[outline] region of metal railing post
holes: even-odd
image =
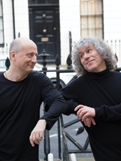
[[[56,67],[56,80],[57,84],[56,82],[56,87],[59,91],[60,89],[60,74],[57,70],[59,70],[60,66],[59,68],[60,62],[60,58],[58,54],[57,55],[55,61]],[[59,159],[61,159],[61,141],[60,128],[60,119],[58,119],[58,147],[59,155]]]
[[[49,132],[50,131],[46,130],[44,132],[44,146],[45,160],[49,161],[48,160],[48,155],[50,152],[50,143]],[[46,57],[50,55],[46,53],[45,49],[44,48],[42,54],[39,54],[40,58],[41,56],[43,60],[42,61],[43,66],[42,70],[44,70],[43,74],[44,73],[46,75],[47,68],[46,65]],[[47,104],[44,104],[44,114],[45,112],[45,105]]]

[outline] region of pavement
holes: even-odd
[[[94,159],[92,158],[77,158],[77,161],[94,161]],[[61,161],[63,160],[54,159],[54,161]],[[39,161],[45,161],[43,160],[39,159],[41,160]]]
[[[92,158],[77,158],[77,161],[94,161],[94,159]]]

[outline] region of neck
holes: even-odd
[[[14,70],[11,69],[11,68],[5,72],[4,75],[8,80],[15,81],[20,81],[24,79],[29,75],[21,72],[18,72]]]

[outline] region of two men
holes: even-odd
[[[121,161],[121,84],[121,74],[113,71],[116,65],[116,60],[110,49],[105,42],[97,38],[86,38],[79,41],[75,46],[72,55],[72,59],[76,73],[79,77],[66,86],[61,92],[61,93],[67,102],[67,106],[63,98],[53,86],[49,79],[45,75],[36,72],[32,72],[34,66],[36,62],[37,51],[37,47],[31,40],[24,38],[20,38],[13,41],[10,48],[10,53],[11,65],[9,70],[4,73],[0,74],[0,161],[31,161],[38,161],[38,146],[33,143],[39,144],[42,139],[45,127],[49,130],[62,112],[68,114],[75,113],[82,121],[89,135],[90,142],[94,156],[96,161]],[[49,110],[38,122],[39,116],[39,109],[42,101],[46,102],[48,106],[50,106]],[[29,134],[30,136],[30,144],[29,141]]]
[[[69,108],[68,113],[73,113],[73,109],[75,109],[75,113],[79,118],[82,122],[89,136],[91,147],[96,161],[121,161],[121,73],[112,71],[116,68],[116,61],[115,57],[112,53],[110,48],[104,41],[97,38],[86,38],[79,40],[75,45],[72,55],[72,59],[75,70],[78,76],[82,75],[65,87],[61,92],[63,96],[67,101]]]
[[[19,38],[14,40],[11,44],[10,49],[10,62],[11,64],[9,69],[5,72],[0,74],[0,161],[38,161],[38,146],[33,143],[39,144],[43,137],[43,132],[45,128],[50,129],[58,118],[59,115],[66,112],[68,108],[65,101],[57,90],[53,86],[50,80],[43,74],[36,72],[32,72],[37,60],[37,47],[34,42],[29,39],[25,38]],[[40,106],[42,101],[46,103],[50,107],[48,112],[39,120],[39,112]],[[29,140],[29,135],[30,137],[30,143]]]

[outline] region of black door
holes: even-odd
[[[59,29],[60,31],[59,24],[59,7],[57,6],[29,6],[29,13],[30,31],[30,38],[36,43],[38,48],[38,52],[39,54],[42,53],[43,49],[44,49],[47,51],[45,52],[51,55],[48,57],[47,58],[47,62],[52,63],[56,62],[55,61],[55,58],[58,53],[60,56],[60,34]],[[40,58],[38,57],[38,59],[42,59]]]

